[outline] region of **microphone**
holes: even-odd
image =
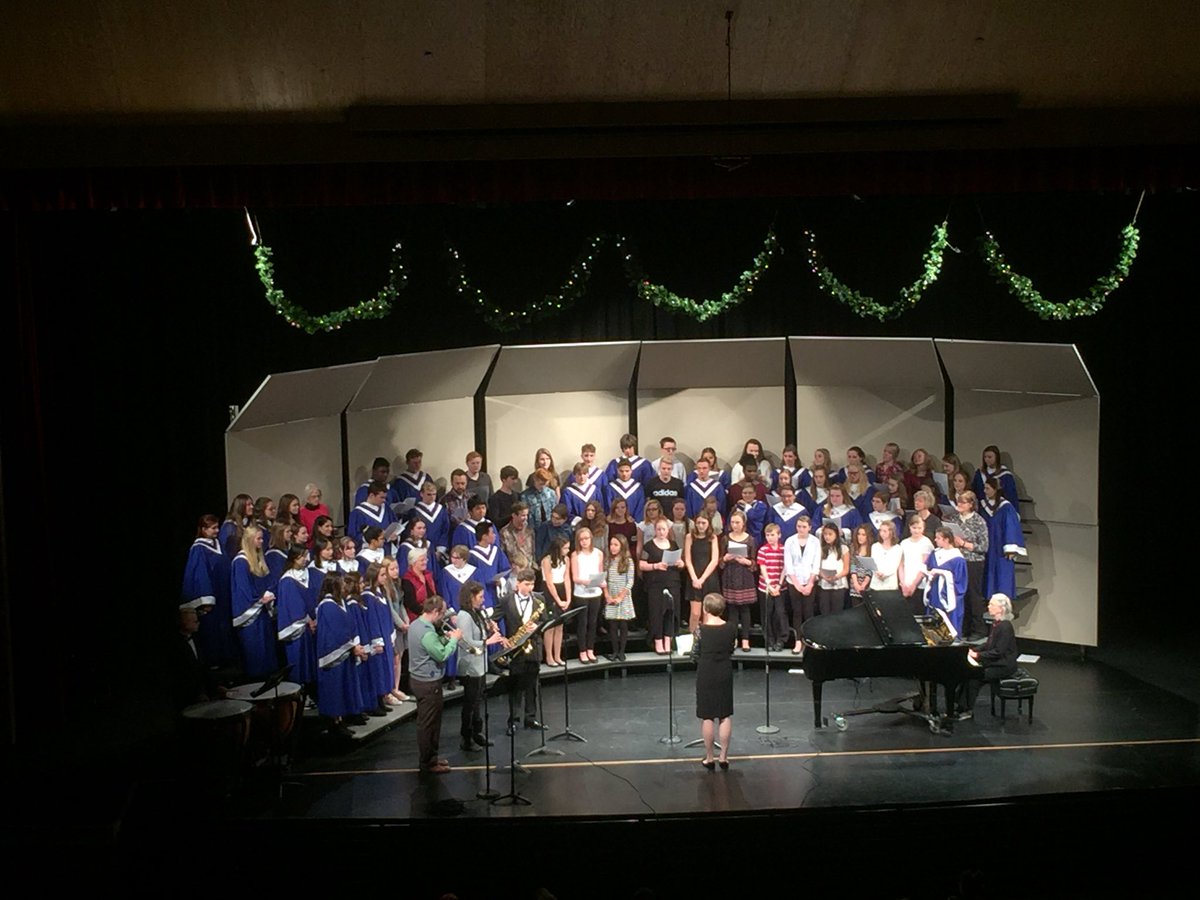
[[[662,592],[664,596],[668,598],[673,600],[673,596],[669,589],[664,588]]]

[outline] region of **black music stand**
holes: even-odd
[[[500,793],[491,787],[491,780],[490,747],[492,743],[490,739],[489,706],[489,689],[486,682],[487,674],[485,665],[483,696],[483,707],[485,767],[485,788],[477,792],[476,797],[479,799],[493,801],[501,797]],[[487,652],[485,643],[484,654]]]
[[[516,729],[514,721],[514,705],[512,683],[508,684],[509,726],[507,730],[510,741],[510,760],[507,769],[510,775],[510,791],[491,800],[492,805],[515,805],[532,806],[532,801],[517,792],[515,784],[515,779],[518,769],[524,773],[528,774],[529,770],[516,760],[515,741]],[[511,678],[511,673],[507,673],[505,677]],[[498,767],[498,771],[503,769],[506,767]]]
[[[561,756],[565,755],[564,751],[553,748],[547,746],[546,741],[544,721],[545,721],[542,699],[540,663],[538,677],[535,684],[539,721],[543,723],[543,727],[539,729],[540,745],[526,754],[526,758],[539,755],[554,755]],[[548,619],[539,626],[537,634],[544,638],[544,634],[552,628],[560,625],[562,619]],[[581,611],[584,607],[580,607],[575,612]],[[566,677],[564,668],[564,679]]]
[[[550,737],[550,741],[561,739],[572,740],[578,742],[587,742],[585,738],[571,729],[569,711],[569,665],[567,661],[568,657],[564,655],[563,662],[564,705],[564,730]],[[569,620],[577,616],[585,610],[587,606],[580,606],[565,612],[547,624],[545,631],[553,627],[561,627]],[[540,703],[540,677],[539,679],[539,705]]]

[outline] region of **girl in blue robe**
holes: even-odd
[[[362,592],[362,579],[358,571],[343,574],[342,579],[344,587],[346,609],[350,612],[355,623],[355,632],[358,637],[358,643],[366,649],[366,655],[357,659],[354,670],[362,700],[362,711],[369,716],[383,716],[388,712],[383,697],[390,693],[391,685],[382,683],[388,679],[376,679],[377,670],[372,666],[372,655],[382,651],[382,635],[378,635],[379,641],[377,645],[372,622]]]
[[[972,489],[978,497],[984,497],[984,488],[986,480],[994,477],[998,482],[999,491],[1002,497],[1017,508],[1019,503],[1015,478],[1010,470],[1000,463],[1000,451],[996,445],[989,445],[983,450],[980,468],[976,470],[972,478]]]
[[[989,478],[984,483],[984,499],[979,505],[979,513],[983,516],[988,528],[988,545],[983,590],[984,597],[1000,592],[1009,597],[1016,597],[1014,557],[1027,555],[1020,520],[1015,506],[1001,495],[1001,485],[997,478]]]
[[[199,614],[199,629],[195,639],[205,660],[211,665],[222,667],[234,665],[239,660],[240,653],[232,625],[230,567],[230,559],[222,552],[218,536],[220,523],[214,515],[205,515],[199,520],[196,538],[190,548],[183,578],[180,601],[180,606],[196,609]]]
[[[925,566],[929,578],[925,592],[925,607],[941,612],[949,620],[956,637],[961,635],[968,581],[966,562],[960,551],[953,547],[952,537],[947,537],[948,529],[939,528],[935,534],[935,549],[927,558]]]
[[[370,656],[368,664],[371,668],[371,682],[384,704],[392,705],[400,699],[395,694],[396,671],[394,665],[395,654],[396,628],[390,604],[386,596],[379,593],[381,572],[386,580],[386,572],[391,560],[369,565],[363,577],[364,588],[362,596],[371,635]]]
[[[256,525],[249,525],[244,530],[241,550],[233,560],[231,574],[233,625],[242,649],[244,672],[249,677],[264,677],[278,669],[276,649],[276,633],[271,615],[274,594],[271,589],[272,579],[262,555],[262,532]]]
[[[352,724],[365,724],[366,720],[360,715],[364,705],[358,676],[355,670],[357,659],[365,657],[367,652],[360,642],[353,613],[346,608],[343,598],[343,583],[339,574],[326,575],[322,583],[323,596],[317,607],[318,709],[321,715]]]
[[[315,614],[316,600],[323,576],[307,565],[307,551],[301,546],[294,546],[287,554],[287,568],[280,577],[277,595],[277,638],[283,647],[287,663],[293,667],[288,679],[308,687],[317,681],[316,628]]]
[[[234,499],[225,519],[221,525],[218,539],[223,553],[231,560],[241,549],[242,532],[247,525],[251,523],[254,512],[254,505],[253,498],[246,494],[238,494]]]

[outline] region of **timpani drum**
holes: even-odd
[[[203,765],[214,773],[227,774],[234,773],[240,769],[245,759],[245,752],[251,728],[253,705],[244,701],[233,699],[200,702],[187,707],[182,712],[187,739],[199,750],[199,758],[204,761]]]
[[[302,712],[302,685],[290,682],[281,682],[276,689],[269,690],[258,696],[253,696],[265,683],[260,681],[243,685],[230,689],[227,693],[227,698],[252,704],[253,710],[250,744],[252,758],[257,761],[269,755],[278,759],[288,755],[292,736]]]

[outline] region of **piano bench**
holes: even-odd
[[[1014,674],[995,682],[990,682],[991,690],[991,715],[996,716],[996,699],[1000,699],[1001,708],[1000,717],[1004,721],[1007,701],[1014,699],[1017,703],[1017,711],[1020,716],[1024,700],[1029,700],[1028,722],[1032,725],[1034,698],[1038,689],[1039,681],[1022,668],[1018,668]]]

